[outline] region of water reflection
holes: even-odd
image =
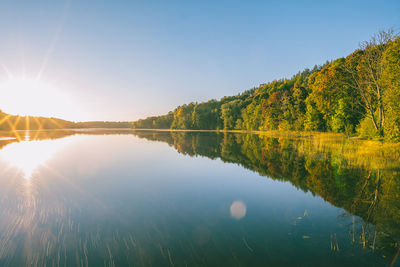
[[[48,160],[65,144],[65,140],[54,142],[47,140],[40,141],[24,141],[12,143],[0,150],[0,159],[6,161],[10,166],[15,167],[22,171],[24,179],[30,179],[34,171],[40,166],[44,166],[47,160]]]
[[[267,264],[278,266],[312,265],[319,266],[368,266],[389,265],[398,266],[400,205],[399,160],[393,158],[360,154],[356,144],[340,140],[317,141],[308,139],[269,138],[256,135],[239,134],[138,132],[101,130],[95,131],[40,131],[13,133],[0,133],[0,137],[9,138],[0,141],[0,173],[0,266],[195,266],[263,266]],[[192,157],[183,157],[166,145],[174,147],[179,153]],[[28,187],[24,181],[26,176],[31,177]]]
[[[372,251],[382,257],[394,259],[400,249],[400,164],[397,150],[389,151],[378,150],[373,154],[365,152],[361,141],[355,141],[342,138],[313,139],[305,138],[269,138],[264,136],[241,134],[174,132],[170,133],[150,132],[134,132],[137,136],[151,140],[163,141],[174,147],[179,153],[192,156],[205,156],[213,159],[219,158],[224,162],[236,163],[261,175],[270,177],[275,180],[286,181],[305,192],[310,192],[321,197],[333,205],[344,209],[345,213],[341,215],[342,220],[347,217],[352,218],[349,229],[353,244]],[[234,202],[231,207],[231,216],[238,219],[246,209],[240,205]],[[335,233],[331,234],[332,250],[339,250]],[[353,215],[359,216],[356,220]]]

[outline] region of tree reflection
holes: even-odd
[[[391,260],[395,260],[399,248],[400,232],[400,177],[399,173],[400,167],[399,158],[395,156],[387,156],[386,152],[378,151],[374,153],[366,152],[363,147],[363,143],[351,140],[330,138],[272,138],[260,135],[250,134],[217,133],[175,132],[138,132],[134,135],[150,140],[166,142],[180,153],[191,156],[205,156],[213,159],[218,158],[225,162],[235,163],[275,180],[287,181],[305,192],[310,192],[321,197],[333,205],[342,208],[346,211],[345,216],[358,216],[360,220],[354,218],[349,230],[354,244],[358,244]],[[334,251],[340,250],[334,234],[331,237],[331,246]]]

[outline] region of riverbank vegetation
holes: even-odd
[[[271,130],[290,131],[316,131],[342,133],[349,135],[356,135],[369,139],[382,139],[394,141],[400,141],[400,72],[400,37],[390,30],[380,32],[368,41],[362,43],[356,51],[344,58],[340,58],[301,72],[288,79],[275,80],[237,95],[200,103],[191,103],[180,106],[166,115],[151,117],[134,122],[133,127],[137,129],[183,129],[267,131]]]

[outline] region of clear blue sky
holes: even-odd
[[[203,101],[228,95],[233,95],[268,81],[291,76],[299,71],[348,54],[358,47],[359,42],[367,39],[379,30],[393,27],[398,31],[400,24],[400,1],[365,1],[215,1],[83,1],[79,0],[61,1],[1,0],[0,5],[0,64],[0,80],[7,77],[6,69],[14,75],[40,75],[40,79],[57,86],[68,93],[82,111],[66,119],[81,120],[133,120],[151,115],[163,114],[181,104],[193,101]]]

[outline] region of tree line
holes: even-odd
[[[180,106],[166,115],[150,117],[133,122],[133,128],[160,129],[242,130],[253,131],[282,130],[315,131],[324,131],[359,135],[366,138],[372,139],[376,138],[392,140],[400,140],[400,81],[400,37],[391,30],[379,32],[368,41],[361,43],[360,48],[349,55],[298,73],[289,79],[281,79],[264,84],[238,95],[200,103],[191,103]]]
[[[0,109],[0,131],[30,130],[55,129],[66,129],[89,128],[132,128],[132,122],[122,122],[102,121],[80,122],[76,122],[55,118],[40,117],[11,115],[3,112]]]

